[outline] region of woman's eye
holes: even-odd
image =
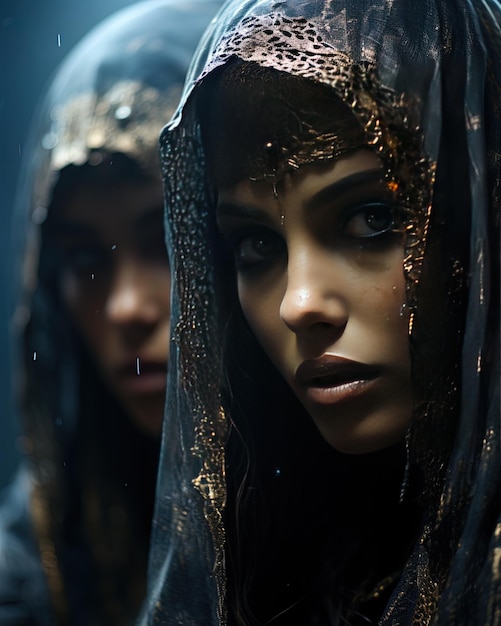
[[[350,210],[349,214],[344,223],[343,234],[351,238],[366,239],[381,236],[395,231],[396,222],[394,209],[390,205],[383,203],[370,203]]]
[[[100,269],[108,263],[108,256],[104,250],[98,247],[77,247],[66,250],[64,256],[64,263],[66,269],[78,275],[91,274]]]
[[[148,233],[137,239],[137,250],[140,257],[145,260],[158,264],[168,265],[169,261],[166,244],[164,236],[163,223],[155,233]]]
[[[234,243],[235,254],[238,268],[243,268],[253,266],[270,260],[282,254],[284,250],[284,244],[282,238],[278,235],[266,229],[263,229],[259,232],[240,236]]]

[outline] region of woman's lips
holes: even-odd
[[[117,368],[117,379],[120,385],[127,393],[138,394],[146,394],[161,393],[165,392],[167,371],[167,364],[160,362],[142,360],[138,358],[133,362]]]
[[[305,361],[298,366],[294,376],[295,384],[305,392],[308,400],[320,404],[338,404],[355,398],[367,392],[375,383],[381,372],[381,367],[368,365],[340,357],[329,355],[325,355],[319,358]]]

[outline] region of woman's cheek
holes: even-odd
[[[273,276],[269,273],[258,280],[252,280],[239,276],[238,283],[238,291],[240,304],[244,315],[249,325],[260,342],[264,345],[263,340],[269,339],[268,335],[277,330],[281,326],[280,307],[286,288],[285,278]]]

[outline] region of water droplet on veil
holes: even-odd
[[[42,147],[47,150],[51,150],[55,148],[58,142],[59,137],[57,133],[53,132],[47,132],[43,137],[41,143],[42,143]]]
[[[131,107],[126,105],[122,105],[117,108],[115,112],[115,118],[118,120],[124,120],[128,118],[131,114],[132,112]]]
[[[42,206],[37,206],[33,211],[31,218],[34,224],[39,225],[43,224],[47,217],[47,211],[46,207]]]

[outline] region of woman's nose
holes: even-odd
[[[347,281],[346,268],[342,268],[342,263],[331,255],[305,250],[295,255],[289,253],[286,290],[280,306],[280,316],[284,323],[296,334],[314,328],[329,328],[334,329],[338,332],[346,326],[348,319],[348,303],[344,295],[343,286]]]
[[[106,299],[105,312],[110,322],[121,325],[142,324],[153,324],[157,322],[160,316],[160,308],[154,296],[154,291],[146,271],[138,260],[131,259],[117,262],[108,294]]]

